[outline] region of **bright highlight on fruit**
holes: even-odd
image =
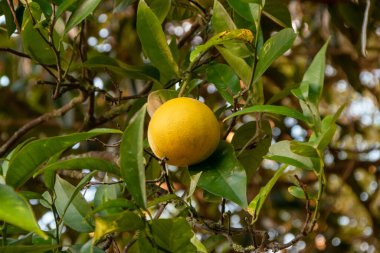
[[[213,112],[204,104],[195,99],[184,97],[169,100],[162,105],[154,112],[148,127],[148,141],[155,155],[161,159],[167,158],[166,163],[171,165],[180,166],[186,166],[198,163],[206,159],[214,152],[218,145],[220,138],[220,126]]]

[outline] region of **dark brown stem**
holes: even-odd
[[[21,33],[21,27],[18,21],[17,16],[14,9],[13,1],[9,0],[7,0],[7,3],[10,9],[13,19],[14,22],[19,33]]]

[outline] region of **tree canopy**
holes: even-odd
[[[0,0],[0,200],[1,252],[260,252],[286,250],[293,252],[374,252],[380,248],[380,109],[380,68],[379,64],[380,22],[380,2],[373,0],[322,1],[238,0],[126,0],[105,1],[95,0],[42,0],[10,1]],[[192,97],[206,104],[218,119],[221,131],[220,142],[214,153],[202,162],[184,167],[170,166],[170,162],[155,155],[147,140],[147,128],[154,111],[164,103],[178,97]]]

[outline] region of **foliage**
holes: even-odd
[[[345,129],[342,119],[347,100],[327,108],[331,88],[326,66],[330,61],[342,61],[343,56],[332,58],[328,49],[335,45],[343,34],[330,32],[319,35],[305,35],[305,30],[316,32],[316,21],[311,21],[294,32],[290,10],[297,4],[274,0],[229,1],[139,0],[100,1],[96,0],[45,1],[41,0],[15,1],[0,0],[0,14],[6,19],[0,30],[0,51],[8,53],[0,56],[0,70],[12,85],[2,88],[2,97],[7,103],[0,113],[0,119],[13,119],[22,122],[10,126],[2,135],[0,181],[1,252],[102,252],[122,249],[126,252],[215,252],[243,252],[277,250],[296,247],[302,239],[312,243],[316,232],[324,233],[320,213],[326,214],[328,199],[324,194],[327,189],[330,194],[326,156],[338,145],[333,145],[339,134],[342,141]],[[182,168],[170,166],[153,154],[146,139],[147,124],[155,109],[167,100],[182,96],[194,97],[204,101],[214,112],[221,124],[222,139],[216,151],[206,160],[198,164]],[[347,37],[360,31],[351,20],[354,16],[356,0],[345,4],[329,4],[325,10],[333,14],[338,13],[335,26]],[[290,231],[295,234],[293,240],[282,240],[285,233],[272,237],[268,231],[276,229],[263,221],[270,219],[281,228],[279,209],[288,209],[305,221]],[[365,52],[367,38],[366,31],[372,29],[378,21],[365,10],[359,13],[363,20],[361,48]],[[305,134],[289,134],[284,124],[285,120],[296,121]],[[47,214],[53,218],[50,224],[42,225]],[[351,72],[342,66],[351,82],[355,82]],[[371,9],[373,13],[380,8],[372,1]],[[302,51],[310,42],[313,46],[308,52]],[[359,92],[363,92],[362,86],[351,84]],[[304,3],[316,9],[319,3]],[[371,91],[378,95],[378,86]]]

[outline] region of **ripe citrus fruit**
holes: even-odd
[[[218,121],[212,111],[204,104],[192,98],[181,97],[170,100],[161,105],[154,113],[148,127],[148,141],[155,155],[161,159],[167,158],[167,164],[178,166],[186,166],[198,163],[206,159],[214,152],[218,145],[220,137],[220,129]]]

